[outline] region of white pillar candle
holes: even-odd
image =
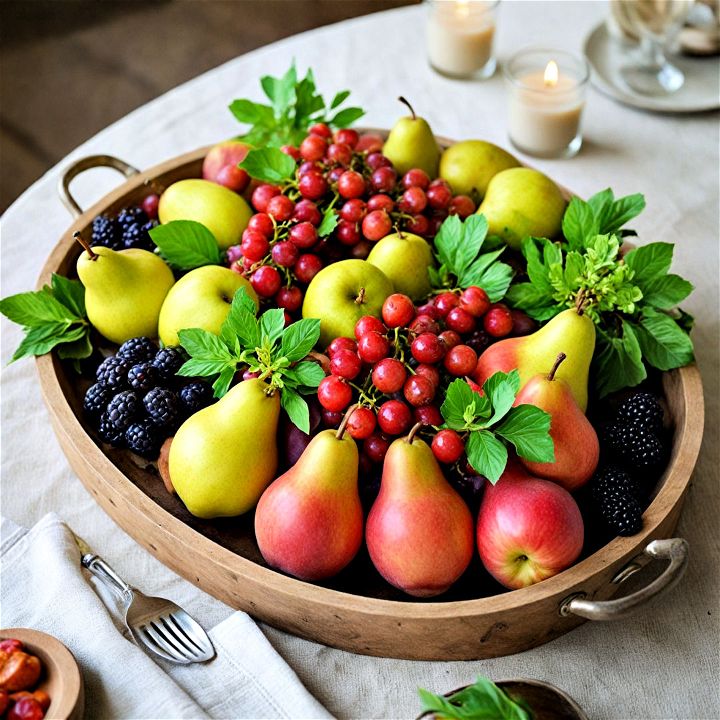
[[[496,63],[493,53],[493,44],[495,29],[495,12],[498,1],[482,0],[429,0],[429,7],[427,23],[427,49],[431,66],[442,74],[457,78],[488,78],[495,72]]]
[[[509,91],[509,112],[508,127],[510,139],[518,149],[528,154],[540,157],[567,157],[576,154],[582,142],[581,128],[581,118],[585,103],[584,94],[589,74],[585,63],[561,51],[539,51],[531,50],[518,54],[509,62],[506,69]]]

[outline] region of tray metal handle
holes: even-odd
[[[577,615],[590,620],[613,620],[623,618],[630,614],[662,592],[671,588],[680,580],[687,566],[689,549],[687,541],[681,538],[671,538],[654,540],[648,544],[643,552],[620,571],[611,581],[615,584],[619,584],[653,560],[669,560],[669,564],[661,574],[646,586],[626,596],[614,600],[600,601],[587,600],[585,592],[576,593],[566,598],[560,605],[561,616]]]
[[[127,179],[139,173],[139,170],[127,163],[113,156],[107,155],[93,155],[79,159],[65,169],[59,181],[57,190],[61,200],[72,216],[76,218],[82,214],[83,210],[71,194],[69,186],[72,180],[81,173],[89,169],[99,167],[108,167],[120,171]]]

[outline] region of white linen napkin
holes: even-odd
[[[27,627],[45,632],[61,640],[73,653],[81,668],[85,683],[86,705],[94,717],[115,718],[332,718],[305,689],[295,674],[270,645],[260,630],[246,613],[236,612],[208,632],[218,655],[208,663],[183,666],[152,659],[119,632],[121,620],[113,616],[96,592],[80,564],[80,553],[71,530],[55,514],[48,514],[28,531],[3,518],[0,527],[0,623],[4,628]]]

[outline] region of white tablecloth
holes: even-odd
[[[322,703],[338,717],[412,717],[418,712],[417,686],[445,691],[471,681],[478,672],[494,678],[529,676],[553,682],[573,695],[592,718],[708,718],[720,715],[718,692],[718,526],[719,506],[718,325],[718,127],[716,114],[681,117],[651,115],[628,109],[591,90],[585,116],[585,143],[579,156],[569,161],[531,161],[534,165],[583,196],[610,185],[619,194],[643,191],[648,208],[634,224],[642,241],[669,240],[677,243],[674,270],[691,279],[698,288],[685,305],[699,319],[693,334],[705,386],[708,428],[678,533],[690,541],[691,559],[687,575],[677,588],[633,618],[613,624],[589,623],[548,645],[511,657],[467,663],[411,662],[357,656],[301,640],[263,626],[270,641]],[[311,66],[327,95],[346,87],[352,89],[352,99],[368,110],[364,124],[388,128],[404,110],[394,99],[405,94],[438,133],[455,138],[478,137],[506,145],[506,99],[501,74],[482,84],[451,81],[431,73],[424,55],[423,8],[413,7],[361,18],[294,37],[233,60],[142,107],[82,145],[61,164],[91,153],[110,153],[143,168],[180,153],[236,134],[239,128],[225,107],[236,97],[260,98],[259,76],[284,72],[294,56],[301,69]],[[17,328],[2,320],[2,514],[27,527],[54,510],[131,582],[152,593],[169,595],[210,626],[228,616],[230,609],[170,572],[113,524],[74,477],[53,435],[41,399],[32,360],[5,367],[21,336]],[[15,202],[2,219],[2,296],[33,288],[43,261],[70,220],[54,193],[60,167],[52,169]],[[501,60],[523,45],[540,43],[579,52],[583,37],[605,16],[605,2],[505,2],[500,9],[498,47]],[[75,181],[74,189],[85,207],[118,182],[112,171],[97,170]]]

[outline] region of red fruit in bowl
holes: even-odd
[[[376,428],[377,420],[375,413],[370,408],[364,407],[360,407],[355,409],[348,420],[347,431],[353,439],[360,440],[364,440],[370,437]]]
[[[385,156],[381,152],[372,152],[367,156],[366,161],[369,168],[375,170],[381,167],[388,167],[392,168],[392,162]]]
[[[390,349],[390,344],[387,338],[383,335],[377,332],[372,331],[364,334],[358,340],[358,353],[361,359],[365,362],[371,364],[378,362],[389,355]]]
[[[486,313],[490,306],[490,301],[487,294],[484,289],[476,286],[470,286],[463,291],[460,296],[459,307],[463,309],[475,317],[480,317]]]
[[[350,350],[343,349],[334,353],[331,359],[330,364],[331,374],[349,380],[353,380],[359,374],[362,367],[362,361],[357,353]]]
[[[385,456],[390,445],[390,441],[385,437],[378,433],[374,433],[366,440],[363,447],[363,451],[373,463],[382,463]]]
[[[282,280],[280,275],[276,268],[267,265],[259,268],[254,272],[250,279],[253,288],[261,297],[272,297],[277,293],[281,286]]]
[[[462,455],[465,449],[465,445],[462,439],[458,433],[451,429],[442,429],[433,438],[431,446],[434,454],[438,461],[447,464],[451,464],[457,461]]]
[[[253,207],[259,212],[265,213],[270,199],[281,194],[280,188],[269,184],[261,184],[252,192],[251,200]]]
[[[308,131],[309,135],[317,135],[323,138],[328,139],[332,138],[332,132],[329,126],[325,123],[316,123],[311,126]]]
[[[413,340],[411,344],[411,352],[413,356],[418,362],[432,364],[439,362],[445,355],[446,349],[442,342],[437,335],[430,333],[422,333]]]
[[[370,315],[365,315],[358,320],[355,325],[354,330],[355,337],[359,340],[364,335],[370,332],[376,332],[384,335],[386,333],[387,329],[380,319]]]
[[[525,587],[552,576],[571,566],[578,557],[582,549],[584,537],[584,527],[580,510],[570,493],[555,483],[530,476],[515,460],[511,460],[497,483],[486,485],[477,523],[477,545],[483,565],[505,587],[513,589]]]
[[[344,380],[334,375],[326,376],[320,383],[317,392],[319,402],[324,408],[333,412],[339,412],[344,410],[350,403],[352,399],[352,389]]]
[[[320,161],[325,155],[327,147],[327,142],[324,136],[317,134],[310,134],[301,142],[299,149],[300,154],[303,159],[309,161]]]
[[[448,207],[449,214],[457,214],[461,219],[465,219],[475,212],[476,207],[475,204],[471,198],[465,195],[458,195],[453,197]]]
[[[344,128],[336,131],[334,135],[334,142],[345,144],[351,148],[355,148],[359,140],[359,135],[356,130],[349,128]]]
[[[337,190],[341,197],[349,200],[352,199],[361,198],[365,192],[365,181],[363,177],[359,172],[352,170],[345,170],[340,176],[337,181]]]
[[[362,231],[364,236],[371,241],[378,241],[390,233],[392,228],[392,222],[387,213],[383,210],[375,210],[366,215],[362,222]]]
[[[328,146],[326,156],[328,161],[336,163],[345,166],[349,165],[352,159],[352,149],[346,144],[334,142]]]
[[[384,143],[382,136],[372,133],[366,133],[359,137],[354,149],[358,152],[362,152],[373,153],[382,150]]]
[[[316,227],[319,225],[322,220],[322,215],[318,209],[316,204],[312,200],[302,199],[296,203],[293,218],[295,220],[299,223],[307,222]]]
[[[458,307],[459,303],[459,296],[454,293],[448,292],[439,295],[435,298],[434,305],[437,311],[440,315],[440,317],[445,318],[452,309]]]
[[[406,172],[401,181],[404,188],[417,187],[426,190],[430,184],[430,179],[426,172],[419,168],[412,168]]]
[[[496,305],[488,310],[483,319],[483,326],[486,332],[494,337],[504,337],[510,334],[513,328],[513,322],[511,313],[507,307],[500,305]]]
[[[413,412],[415,421],[432,426],[439,426],[443,424],[444,420],[440,411],[436,405],[431,404],[414,408]]]
[[[334,339],[327,347],[327,354],[332,359],[333,355],[341,350],[348,350],[352,352],[357,352],[357,343],[349,338],[340,336]]]
[[[317,232],[314,225],[311,222],[305,221],[299,223],[291,228],[288,236],[290,241],[299,249],[308,249],[315,245],[318,239]]]
[[[302,291],[296,286],[292,286],[288,288],[281,288],[275,296],[275,301],[278,307],[286,310],[290,312],[295,312],[301,308],[303,297]]]
[[[381,392],[388,395],[397,392],[402,389],[407,377],[407,372],[402,362],[393,358],[384,358],[379,361],[372,370],[372,381],[376,388]]]
[[[318,200],[326,194],[329,188],[328,182],[323,175],[318,172],[313,171],[305,173],[301,176],[298,182],[298,189],[304,199],[308,199],[313,201]]]
[[[468,334],[474,330],[476,326],[475,318],[468,312],[460,307],[455,307],[450,310],[445,318],[447,327],[463,335]]]
[[[457,345],[449,350],[444,359],[444,365],[446,370],[452,375],[458,377],[464,377],[473,373],[477,365],[477,355],[473,349],[466,345]]]
[[[323,262],[316,254],[308,253],[300,256],[293,267],[294,274],[300,283],[309,284],[312,279],[323,267]]]
[[[266,237],[268,239],[272,237],[274,233],[274,224],[272,218],[267,213],[259,212],[252,216],[248,222],[247,229],[255,231]],[[296,207],[296,211],[300,204],[299,202]]]
[[[378,413],[378,424],[383,432],[389,435],[400,435],[407,431],[410,427],[412,420],[412,416],[409,406],[398,400],[389,400],[380,407]]]
[[[226,165],[218,171],[215,182],[229,189],[238,193],[242,193],[247,187],[250,181],[250,177],[247,171],[234,165]]]
[[[382,193],[371,195],[367,202],[367,209],[370,213],[375,210],[384,210],[387,212],[391,212],[395,209],[395,204],[391,197]]]
[[[439,333],[439,324],[435,319],[426,314],[416,316],[408,326],[408,329],[415,334],[420,334],[426,332],[437,334]]]
[[[415,307],[410,297],[401,293],[394,293],[386,298],[382,307],[382,317],[387,327],[390,328],[403,327],[409,324],[415,315]]]
[[[415,375],[421,375],[428,378],[434,385],[437,389],[440,383],[440,373],[438,367],[432,364],[420,363],[415,369]]]

